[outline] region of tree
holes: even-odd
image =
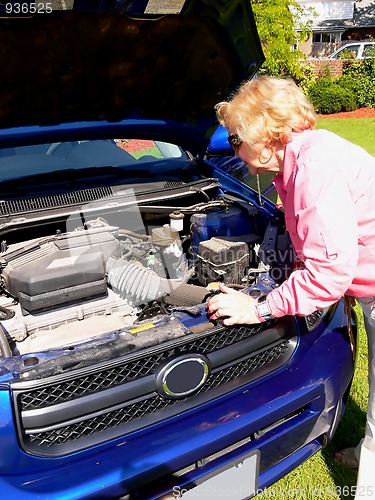
[[[252,6],[259,34],[266,60],[259,72],[261,74],[292,78],[298,84],[302,84],[310,75],[310,70],[308,66],[299,62],[305,57],[301,51],[294,49],[299,40],[305,40],[311,31],[313,12],[302,7],[294,0],[252,0]]]

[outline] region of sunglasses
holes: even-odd
[[[243,141],[240,138],[237,133],[233,134],[228,136],[228,141],[233,150],[235,154],[237,154],[241,145]]]

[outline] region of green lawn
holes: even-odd
[[[317,128],[325,128],[349,140],[354,143],[359,145],[366,149],[371,154],[375,157],[375,143],[374,139],[375,135],[375,118],[319,118],[317,124]]]
[[[363,435],[366,418],[368,388],[367,381],[367,338],[364,330],[361,309],[356,306],[360,326],[356,370],[346,411],[333,440],[329,446],[318,453],[284,478],[256,498],[260,500],[271,498],[276,499],[286,499],[311,500],[319,498],[323,500],[340,499],[350,499],[354,496],[350,494],[354,489],[356,482],[356,472],[341,466],[333,461],[333,453],[343,447],[356,445]],[[325,128],[363,147],[375,156],[375,119],[371,118],[320,118],[317,124],[317,128]]]

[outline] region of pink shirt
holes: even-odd
[[[294,135],[293,139],[286,147],[284,171],[275,177],[274,182],[285,209],[286,226],[291,238],[297,258],[303,262],[303,268],[294,270],[287,280],[268,294],[267,302],[272,313],[275,317],[294,314],[307,315],[318,309],[331,305],[346,293],[356,297],[375,296],[375,158],[359,147],[326,130],[308,130]]]

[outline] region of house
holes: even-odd
[[[299,43],[298,49],[311,58],[321,57],[325,57],[344,44],[354,40],[375,40],[375,0],[360,0],[356,1],[350,0],[297,0],[298,4],[302,7],[314,9],[316,15],[312,20],[312,36],[304,43]]]

